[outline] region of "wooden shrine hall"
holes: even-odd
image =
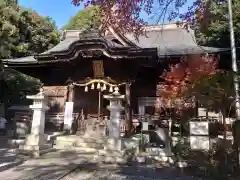
[[[90,117],[99,118],[110,115],[106,107],[109,102],[104,99],[103,95],[112,93],[117,88],[121,94],[127,95],[124,102],[125,110],[123,114],[123,118],[126,122],[131,119],[133,114],[139,114],[139,99],[153,98],[157,97],[156,91],[158,83],[161,81],[160,76],[169,63],[173,63],[180,60],[182,56],[200,56],[205,53],[214,54],[223,50],[217,48],[197,46],[193,30],[186,26],[180,26],[176,24],[169,24],[157,26],[146,26],[146,35],[141,35],[137,41],[133,34],[122,34],[110,27],[105,33],[101,33],[97,30],[92,29],[84,30],[69,30],[62,33],[61,42],[51,49],[38,55],[13,59],[3,59],[4,64],[11,68],[33,77],[40,79],[44,86],[44,92],[48,97],[48,101],[49,109],[46,115],[55,114],[64,114],[65,110],[65,105],[69,102],[73,102],[73,114],[81,114],[81,118],[86,119]]]

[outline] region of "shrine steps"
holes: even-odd
[[[19,148],[20,146],[25,144],[25,138],[19,139],[17,139],[9,138],[7,142],[8,146],[11,148]],[[63,134],[63,132],[50,132],[52,133],[47,133],[45,134],[46,142],[49,144],[53,144],[54,140],[58,137],[56,136],[59,136]]]
[[[18,149],[18,153],[24,155],[36,157],[38,157],[47,153],[55,151],[55,150],[52,146],[52,144],[46,144],[40,147],[38,146],[36,146],[20,145]]]
[[[55,141],[55,145],[53,147],[58,150],[72,150],[77,152],[78,153],[93,153],[93,154],[98,152],[98,150],[103,149],[104,145],[104,138],[97,138],[81,136],[71,135],[69,136],[58,136]]]

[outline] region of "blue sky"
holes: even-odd
[[[83,8],[83,6],[77,7],[76,7],[71,4],[71,0],[19,0],[19,4],[27,8],[31,8],[39,13],[40,15],[45,16],[50,16],[56,23],[59,28],[60,28],[67,23],[70,18],[75,15],[78,11],[79,10]]]
[[[76,7],[71,4],[71,0],[19,0],[20,5],[21,5],[27,8],[30,8],[38,12],[40,15],[45,16],[50,16],[56,23],[58,27],[59,28],[60,28],[66,24],[70,18],[76,14],[80,9],[83,9],[83,6]],[[144,19],[150,21],[151,23],[151,20],[143,14]],[[183,8],[183,10],[184,12],[186,8]],[[191,2],[193,1],[191,0],[187,0]]]

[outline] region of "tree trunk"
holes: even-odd
[[[240,120],[237,120],[233,123],[232,127],[233,139],[233,143],[234,159],[234,171],[239,173],[240,162],[239,153],[240,153],[239,150],[239,144],[240,140],[239,142],[240,136]]]

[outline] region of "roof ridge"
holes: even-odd
[[[148,25],[143,28],[147,31],[156,30],[161,30],[176,29],[186,29],[190,28],[188,24],[189,23],[183,22],[176,22],[176,23],[160,24],[152,25]]]

